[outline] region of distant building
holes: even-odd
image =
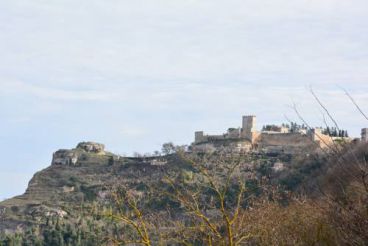
[[[368,142],[368,128],[363,128],[361,132],[361,140],[364,142]]]
[[[323,148],[327,147],[332,144],[337,139],[323,133],[322,129],[318,128],[311,129],[303,128],[295,130],[285,126],[270,125],[261,131],[257,131],[256,124],[256,116],[252,115],[242,116],[242,128],[229,128],[227,132],[221,135],[207,135],[202,131],[195,132],[195,140],[191,147],[195,151],[208,151],[225,150],[229,152],[248,152],[252,150],[270,152],[294,153],[298,151],[303,151],[307,148],[314,148],[318,147]],[[364,134],[366,141],[368,141],[368,128],[366,128]],[[362,140],[363,138],[363,130],[362,132]]]

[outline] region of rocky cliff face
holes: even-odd
[[[140,158],[124,158],[105,151],[104,145],[90,142],[84,142],[79,144],[76,148],[68,150],[59,150],[54,153],[51,165],[47,168],[35,174],[29,183],[26,193],[0,203],[0,231],[7,230],[13,230],[24,227],[31,223],[36,222],[43,216],[57,216],[67,218],[73,217],[73,208],[82,205],[80,204],[104,199],[104,191],[115,184],[124,184],[133,188],[143,182],[149,183],[153,180],[160,180],[163,175],[163,165],[156,165],[157,159],[153,158],[146,159]]]
[[[101,144],[93,142],[80,142],[75,149],[70,150],[66,150],[64,149],[56,151],[53,155],[53,157],[51,165],[76,165],[79,161],[80,163],[81,158],[85,160],[88,156],[87,153],[97,154],[102,156],[106,155],[105,150],[104,152],[105,146]]]
[[[117,186],[122,186],[128,191],[148,203],[147,209],[154,211],[164,209],[166,205],[172,202],[169,197],[162,197],[164,193],[156,192],[162,190],[167,184],[167,176],[183,181],[188,179],[190,183],[202,182],[193,171],[193,167],[175,155],[170,155],[161,157],[139,158],[131,158],[115,155],[105,150],[104,145],[90,142],[84,142],[77,145],[77,147],[69,150],[59,150],[54,153],[51,165],[45,169],[35,174],[31,180],[25,193],[21,195],[0,203],[0,231],[22,229],[31,224],[38,223],[46,217],[54,216],[68,220],[76,220],[80,214],[81,205],[88,207],[94,203],[106,203],[112,187]],[[256,154],[241,155],[242,161],[237,174],[245,179],[254,179],[257,174],[255,170],[258,165],[264,172],[263,167],[265,163],[270,167],[276,164],[284,168],[283,163],[290,161],[288,156],[260,156]],[[215,170],[222,171],[229,167],[216,166]],[[211,160],[207,160],[206,166],[210,165]],[[225,175],[219,173],[219,178]],[[225,161],[223,165],[230,165]],[[229,160],[233,158],[230,154]]]

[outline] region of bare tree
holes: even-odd
[[[361,143],[359,144],[347,142],[343,139],[342,143],[334,143],[331,145],[326,145],[328,150],[322,149],[328,160],[326,164],[327,168],[326,174],[321,177],[316,189],[322,196],[321,201],[316,204],[325,210],[325,214],[329,214],[329,220],[338,232],[339,240],[344,243],[358,245],[364,245],[368,240],[368,167],[367,143]],[[330,120],[334,123],[336,129],[341,129],[333,115],[311,88],[312,95]],[[345,89],[346,94],[363,117],[367,119],[366,115],[353,98]],[[294,104],[294,110],[300,119],[309,127],[309,125],[302,116]]]
[[[134,235],[120,235],[123,237],[121,238],[108,237],[108,241],[109,241],[116,245],[139,244],[147,246],[151,246],[152,244],[151,236],[149,232],[151,225],[148,220],[144,215],[142,211],[138,205],[137,199],[131,194],[123,186],[119,186],[110,193],[114,207],[105,212],[104,213],[104,217],[112,220],[117,223],[121,223],[128,226],[133,229]]]
[[[164,143],[162,146],[162,153],[165,155],[169,155],[175,153],[175,145],[171,142],[167,142],[169,143]]]
[[[191,166],[201,180],[192,187],[185,184],[181,184],[176,180],[168,178],[168,181],[174,191],[172,196],[179,201],[191,219],[189,221],[189,225],[183,226],[182,234],[184,237],[182,241],[193,241],[194,232],[196,232],[198,238],[204,243],[211,245],[227,245],[229,246],[238,245],[251,236],[242,225],[244,222],[241,217],[242,207],[245,197],[246,188],[242,177],[234,174],[239,171],[240,162],[240,158],[234,158],[231,160],[221,155],[217,156],[210,156],[198,158],[192,158],[187,155],[180,154],[181,158]],[[185,232],[192,236],[185,239]],[[225,173],[220,171],[215,169],[220,169],[225,170]]]

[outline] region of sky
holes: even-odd
[[[72,148],[82,141],[97,141],[105,144],[107,149],[115,153],[129,155],[135,152],[145,153],[160,150],[162,143],[171,141],[177,144],[190,144],[197,129],[210,133],[221,133],[230,127],[240,127],[242,115],[256,114],[259,128],[268,123],[283,123],[287,119],[299,121],[291,106],[295,104],[309,123],[316,126],[323,125],[323,112],[309,92],[310,86],[333,114],[340,126],[348,130],[352,136],[359,136],[361,128],[368,126],[368,122],[362,117],[344,94],[342,87],[351,94],[364,111],[368,113],[368,2],[364,0],[149,0],[2,0],[0,7],[0,200],[23,193],[34,173],[50,165],[53,151],[63,148]]]

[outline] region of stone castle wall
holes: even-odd
[[[238,141],[248,141],[247,146],[252,146],[252,149],[262,149],[266,151],[270,149],[274,151],[292,152],[304,148],[314,148],[318,147],[322,148],[326,148],[334,143],[334,139],[329,136],[322,133],[322,129],[318,128],[311,129],[309,130],[303,129],[299,132],[291,133],[289,128],[283,127],[281,126],[272,131],[257,131],[256,126],[256,116],[250,115],[242,117],[242,128],[229,128],[226,134],[220,135],[205,135],[203,131],[195,132],[195,145],[202,145],[198,148],[207,149],[220,149],[221,146],[216,146],[216,143],[222,143],[227,140]],[[368,129],[362,129],[362,141],[368,141]],[[247,148],[240,147],[240,149],[245,149]],[[230,148],[227,145],[226,148]]]
[[[252,144],[247,140],[237,140],[233,139],[235,140],[221,140],[215,141],[196,144],[192,146],[192,151],[197,152],[212,153],[210,152],[221,151],[230,153],[245,153],[251,151],[252,147]]]
[[[292,153],[302,149],[313,148],[316,146],[310,137],[306,135],[298,133],[280,133],[274,134],[262,133],[258,139],[257,146],[259,150],[263,150],[267,152],[279,152]]]
[[[306,135],[303,135],[299,133],[280,133],[272,134],[262,133],[259,138],[259,145],[264,146],[283,145],[287,145],[304,146],[308,144],[308,145],[312,143],[311,139]]]
[[[334,141],[332,137],[328,135],[323,134],[321,130],[322,129],[312,129],[310,133],[312,140],[313,141],[318,144],[321,148],[324,148],[333,145],[333,141]]]

